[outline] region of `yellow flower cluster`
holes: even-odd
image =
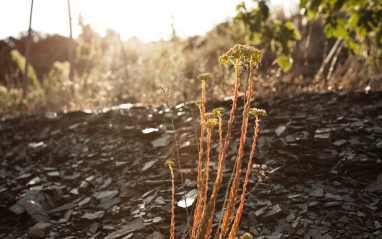
[[[202,73],[204,74],[199,74],[198,77],[198,79],[202,81],[206,81],[210,80],[211,76],[211,74],[209,73]]]
[[[250,108],[244,112],[244,115],[247,117],[249,117],[249,115],[253,115],[257,117],[260,116],[264,116],[266,115],[266,111],[262,109],[252,108]]]
[[[237,60],[244,62],[244,61],[248,61],[252,64],[256,65],[256,66],[260,63],[261,59],[261,52],[257,49],[255,47],[244,45],[236,44],[235,46],[231,48],[228,52],[222,55],[219,59],[220,62],[224,64],[228,65],[230,61],[231,60],[235,62]]]
[[[212,114],[214,113],[205,113],[205,115],[204,116],[206,121],[207,121],[214,118],[216,116]]]
[[[200,110],[202,106],[202,100],[195,102],[195,104]]]
[[[213,110],[212,113],[215,117],[219,117],[220,118],[221,117],[221,113],[225,111],[224,110],[223,108],[217,108]]]
[[[217,125],[218,125],[218,120],[213,118],[208,120],[204,122],[203,123],[203,127],[206,129],[211,129]]]
[[[171,168],[174,164],[174,162],[172,161],[166,161],[164,165],[166,167],[167,167]]]
[[[224,110],[223,108],[217,108],[213,110],[212,113],[205,113],[204,118],[205,116],[205,121],[203,123],[203,127],[206,129],[210,129],[214,127],[218,124],[218,119],[217,121],[216,117],[219,118],[221,117],[221,113],[225,111]]]

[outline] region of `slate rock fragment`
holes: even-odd
[[[167,134],[163,136],[152,141],[151,140],[151,144],[154,148],[158,148],[165,147],[169,144],[170,137],[171,136]]]
[[[32,189],[34,190],[28,190],[26,194],[20,198],[17,202],[9,208],[9,210],[18,215],[20,215],[26,212],[35,220],[39,222],[40,221],[45,221],[49,219],[47,215],[47,213],[50,209],[50,204],[49,204],[46,196],[42,191]]]
[[[20,215],[26,212],[25,205],[25,197],[20,198],[14,205],[12,205],[9,209],[10,211],[17,215]]]
[[[320,128],[315,131],[314,140],[314,142],[318,145],[326,146],[330,145],[332,137],[332,132],[331,128]]]
[[[81,217],[82,219],[93,220],[100,219],[104,216],[105,212],[103,211],[97,211],[95,212],[85,212]]]
[[[78,203],[78,206],[81,207],[87,204],[91,201],[91,198],[89,197],[87,197],[85,198]]]
[[[267,211],[266,213],[259,217],[260,220],[264,222],[266,222],[278,217],[283,214],[283,211],[279,204],[277,204],[273,206],[271,210]]]
[[[47,175],[49,179],[53,181],[57,181],[61,179],[60,173],[58,171],[54,171],[52,172],[48,172]]]
[[[382,181],[378,180],[374,181],[365,187],[365,190],[371,192],[382,192]]]
[[[110,209],[114,206],[118,204],[122,201],[122,199],[118,197],[114,197],[116,198],[109,198],[101,200],[100,205],[99,203],[98,207],[105,210],[109,210]]]
[[[343,139],[339,139],[341,140],[338,140],[332,143],[333,146],[340,147],[346,144],[347,142],[347,140]]]
[[[184,197],[177,203],[178,206],[184,208],[189,207],[193,204],[196,199],[198,195],[198,193],[196,189],[193,189],[185,194],[186,198],[186,201]]]
[[[116,190],[111,190],[107,191],[95,192],[93,195],[97,200],[110,199],[117,195],[119,192]]]
[[[152,168],[157,162],[157,160],[152,160],[150,161],[145,163],[141,169],[141,173],[143,173]]]
[[[144,228],[145,226],[142,221],[141,218],[138,218],[131,222],[126,225],[121,226],[121,228],[105,237],[105,239],[113,239],[120,238],[129,234],[140,230]]]
[[[286,126],[284,125],[280,125],[282,126],[278,126],[275,130],[275,132],[278,137],[282,136],[285,132],[286,130]]]
[[[48,211],[39,201],[31,200],[26,200],[25,203],[26,210],[27,212],[35,221],[40,222],[46,222],[49,220]]]
[[[69,204],[65,204],[61,206],[55,208],[49,211],[49,215],[50,214],[58,213],[66,211],[75,207],[76,205],[72,203],[67,203]]]
[[[163,235],[160,233],[156,231],[151,234],[147,236],[147,239],[164,239]]]
[[[91,186],[90,183],[84,180],[83,180],[80,185],[78,189],[78,192],[82,194],[86,194],[89,190]]]
[[[38,223],[28,229],[28,234],[30,238],[44,238],[48,235],[47,234],[46,230],[53,225],[51,223],[43,222],[38,222]]]

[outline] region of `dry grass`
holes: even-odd
[[[14,74],[5,76],[8,83],[0,93],[0,114],[20,112],[25,113],[33,113],[51,111],[65,111],[87,109],[99,109],[125,103],[133,103],[137,102],[153,104],[161,104],[161,91],[159,86],[170,86],[175,92],[170,102],[172,106],[186,100],[186,94],[191,99],[195,99],[201,92],[196,79],[200,72],[211,72],[210,86],[207,92],[207,100],[216,99],[222,99],[232,93],[234,75],[231,68],[218,64],[218,57],[234,44],[246,44],[242,29],[233,27],[232,22],[226,22],[217,26],[204,36],[185,39],[174,37],[169,41],[143,43],[134,38],[122,43],[117,35],[112,36],[107,39],[108,47],[102,52],[98,61],[86,74],[75,74],[75,95],[70,95],[68,83],[63,77],[64,71],[53,74],[46,74],[39,82],[50,82],[49,88],[55,90],[48,92],[44,87],[44,95],[37,100],[28,100],[27,104],[21,102],[18,89],[20,86],[22,75],[19,70],[13,69]],[[307,22],[300,15],[291,18],[301,33],[303,39],[294,46],[294,64],[291,70],[285,73],[274,63],[275,55],[265,53],[259,70],[255,75],[254,86],[257,92],[261,92],[261,97],[290,96],[306,92],[328,90],[326,89],[377,90],[382,90],[382,71],[381,62],[377,60],[372,64],[367,60],[349,56],[346,48],[342,49],[332,76],[329,80],[325,80],[328,70],[324,71],[323,78],[317,82],[313,81],[314,77],[321,65],[323,57],[330,49],[333,44],[333,40],[328,40],[325,49],[323,30],[319,19]],[[308,51],[305,50],[310,27],[313,29]],[[181,75],[188,79],[185,88]],[[241,84],[240,92],[244,92],[245,84]]]

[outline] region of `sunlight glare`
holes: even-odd
[[[94,30],[101,34],[101,36],[105,36],[107,29],[112,29],[119,33],[122,40],[126,40],[133,36],[135,36],[144,42],[163,40],[169,40],[172,34],[172,24],[178,37],[185,37],[199,35],[203,35],[210,30],[216,25],[237,15],[235,9],[239,1],[223,1],[213,0],[209,1],[199,0],[188,1],[164,0],[160,1],[154,0],[127,1],[117,0],[84,0],[78,1],[70,0],[72,21],[73,37],[77,38],[82,31],[81,27],[78,24],[80,14],[84,19],[84,23],[91,25]],[[59,34],[63,36],[69,36],[69,20],[67,0],[40,0],[34,2],[33,8],[32,25],[32,30],[45,34]],[[2,7],[0,3],[0,22],[10,22],[13,24],[4,24],[0,33],[0,39],[12,36],[18,36],[20,32],[26,32],[28,28],[30,12],[31,0],[12,0]],[[284,4],[284,10],[295,6],[297,0],[282,1],[280,0],[272,0],[270,5],[274,6]],[[244,0],[248,6],[253,6],[252,0]]]

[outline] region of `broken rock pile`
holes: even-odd
[[[196,182],[198,157],[194,124],[199,129],[199,118],[194,123],[190,108],[196,117],[198,110],[191,102],[173,107],[171,111],[162,106],[151,106],[126,104],[101,111],[90,111],[3,118],[0,123],[0,238],[160,238],[169,236],[171,209],[171,178],[163,163],[168,160],[177,161],[174,132],[177,138],[187,197],[184,201],[179,171],[176,167],[176,238],[181,238],[182,233],[188,230],[186,207],[190,215],[196,196]],[[342,91],[316,94],[304,94],[291,98],[267,99],[255,99],[251,107],[264,108],[269,115],[262,118],[255,158],[254,170],[249,181],[249,187],[238,235],[249,232],[257,238],[328,238],[382,238],[382,208],[381,204],[382,184],[382,92],[358,92]],[[224,191],[228,184],[239,144],[241,117],[238,113],[235,119],[224,175],[223,186],[217,202],[217,211],[212,229],[216,231],[224,198]],[[212,138],[210,172],[217,171],[218,135],[214,130]],[[217,107],[225,107],[224,119],[228,120],[231,101],[226,101],[207,104],[207,111]],[[244,165],[248,162],[254,122],[250,122],[244,161]],[[262,181],[258,183],[259,171],[263,171]],[[175,133],[171,123],[171,114],[175,124]],[[242,111],[243,107],[239,102],[238,112]],[[243,166],[242,178],[246,171]]]

